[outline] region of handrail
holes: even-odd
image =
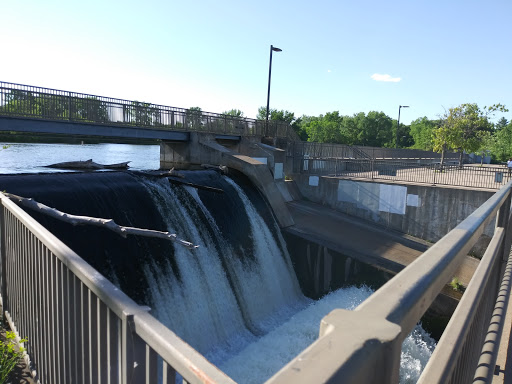
[[[191,109],[180,108],[149,103],[46,88],[6,82],[0,82],[0,115],[8,117],[40,119],[46,120],[105,125],[134,126],[145,128],[190,131],[199,131],[207,133],[226,134],[249,136],[267,136],[285,139],[289,141],[299,140],[298,136],[288,123],[274,120],[270,120],[268,125],[262,120],[227,115]],[[9,100],[19,92],[19,100]]]
[[[468,252],[483,232],[487,224],[498,215],[498,225],[486,255],[493,255],[493,271],[499,270],[504,253],[510,251],[510,243],[505,243],[503,233],[507,233],[510,215],[511,181],[456,227],[413,262],[373,294],[353,311],[335,310],[322,320],[319,338],[267,382],[273,384],[293,382],[298,384],[307,383],[314,377],[317,382],[335,383],[341,381],[345,383],[377,382],[382,383],[398,383],[398,372],[402,342],[418,322],[444,286],[448,283]],[[473,359],[464,365],[462,370],[470,372],[472,378],[478,361]],[[492,303],[496,298],[496,287],[488,286],[488,300]],[[483,323],[488,324],[492,308],[485,311],[480,307],[484,317]],[[487,280],[490,272],[484,268],[486,261],[484,259],[477,280],[482,272]],[[482,340],[477,340],[470,350],[476,350],[479,356]],[[432,380],[427,376],[427,382],[447,382]],[[466,356],[462,356],[458,361],[464,361]]]
[[[147,312],[147,308],[139,306],[22,209],[0,192],[0,212],[2,276],[2,296],[3,310],[19,335],[31,335],[27,348],[41,382],[67,383],[81,380],[79,373],[93,375],[107,375],[107,370],[117,380],[117,372],[121,372],[121,383],[140,382],[152,383],[159,370],[156,363],[159,355],[164,361],[164,383],[174,383],[174,372],[179,373],[187,383],[201,383],[205,382],[235,384],[232,380],[176,335]],[[99,340],[97,349],[83,346],[86,356],[80,356],[83,365],[71,361],[74,339],[83,337],[84,332],[88,332],[89,338]],[[108,349],[118,357],[107,368],[97,369],[91,362],[97,361],[99,366],[106,363],[100,361],[106,349],[103,343],[108,344]],[[99,324],[99,314],[111,311],[115,318],[108,321],[110,336],[101,341],[104,323]],[[28,275],[24,284],[17,284],[20,267],[36,276],[35,283]],[[68,296],[78,294],[83,304],[72,303]],[[61,318],[62,313],[75,316],[74,320]],[[46,288],[51,287],[50,291],[40,291],[38,287],[39,282]],[[61,330],[66,324],[75,330]],[[27,305],[36,311],[30,312],[25,309]],[[75,371],[64,367],[75,365]],[[19,299],[11,302],[11,296]],[[41,319],[37,325],[34,319]],[[91,342],[81,338],[86,344]],[[93,335],[94,329],[99,335]]]

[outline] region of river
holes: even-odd
[[[11,143],[0,143],[0,174],[34,173],[57,172],[63,172],[63,170],[45,167],[60,162],[92,160],[97,163],[104,164],[110,164],[130,161],[130,169],[141,170],[151,170],[158,169],[160,156],[158,145],[107,144],[86,144],[82,145],[68,144]]]

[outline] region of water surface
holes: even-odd
[[[86,144],[82,145],[68,144],[11,143],[0,143],[0,174],[29,173],[61,172],[65,170],[46,168],[47,165],[63,162],[92,160],[97,163],[104,164],[110,164],[130,161],[130,169],[143,170],[150,170],[159,169],[160,154],[158,145],[109,144]]]

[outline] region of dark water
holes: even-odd
[[[90,159],[97,163],[104,164],[110,164],[130,161],[129,165],[131,169],[142,170],[159,169],[159,145],[104,144],[88,144],[84,145],[62,144],[5,143],[0,143],[0,174],[27,173],[60,172],[65,171],[44,167],[51,164],[70,161],[84,161]]]

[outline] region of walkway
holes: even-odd
[[[374,225],[358,218],[352,217],[321,205],[301,200],[286,203],[296,225],[284,229],[288,232],[323,245],[330,249],[369,264],[378,266],[396,274],[412,262],[428,248],[429,244],[420,239]],[[468,257],[457,273],[460,282],[464,285],[468,284],[478,264],[478,260]]]

